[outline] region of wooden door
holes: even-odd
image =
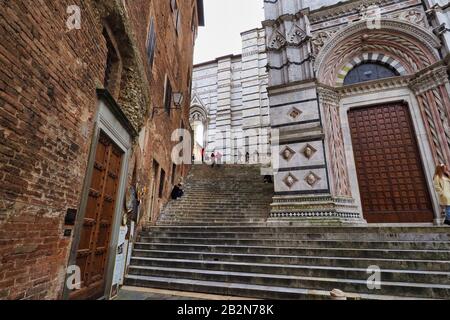
[[[155,213],[154,215],[156,200],[157,202],[157,185],[159,169],[159,164],[157,161],[153,160],[152,170],[152,186],[150,202],[149,207],[149,212],[148,217],[149,215],[150,222],[154,222],[155,218]]]
[[[408,108],[405,104],[400,103],[350,110],[349,119],[363,211],[364,216],[369,223],[400,223],[433,222],[433,211],[411,119]]]
[[[106,271],[112,228],[114,220],[114,214],[116,210],[116,200],[119,186],[119,182],[123,155],[123,151],[116,145],[101,131],[97,146],[93,171],[89,192],[87,205],[76,255],[76,265],[80,267],[81,271],[81,289],[70,293],[70,299],[96,299],[102,297],[105,289]]]

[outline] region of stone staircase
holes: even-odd
[[[185,196],[178,200],[170,202],[164,210],[157,225],[213,225],[222,224],[226,225],[257,224],[265,224],[270,214],[270,206],[273,195],[273,185],[264,183],[258,166],[247,166],[229,165],[218,168],[212,168],[202,165],[193,167],[187,179],[187,183],[185,187]]]
[[[165,209],[157,226],[144,228],[135,245],[126,285],[266,299],[330,299],[330,290],[339,289],[345,292],[350,299],[450,299],[450,229],[443,227],[378,227],[370,226],[310,227],[277,225],[265,223],[269,215],[273,185],[263,183],[258,167],[248,166],[224,166],[215,170],[204,166],[195,166],[188,177],[185,196],[182,200],[172,201]],[[372,290],[367,286],[369,266],[378,266],[381,270],[381,290]]]

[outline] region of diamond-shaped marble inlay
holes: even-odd
[[[319,176],[312,172],[310,172],[305,178],[306,183],[312,187],[313,187],[322,179]]]
[[[309,144],[307,144],[303,150],[302,152],[303,154],[307,159],[311,159],[317,151],[314,147]]]
[[[303,111],[301,111],[295,107],[293,107],[289,112],[289,116],[294,120],[298,119],[301,116],[302,112]]]
[[[283,182],[290,188],[298,182],[298,179],[291,173],[290,173],[284,178]]]
[[[290,148],[291,147],[286,146],[280,154],[284,160],[289,161],[293,158],[292,157],[297,153],[295,151]]]

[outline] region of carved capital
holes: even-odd
[[[414,78],[410,82],[409,86],[416,94],[420,94],[444,84],[448,81],[447,66],[440,66],[438,67],[419,74]]]
[[[320,102],[320,103],[330,105],[338,106],[341,98],[341,95],[335,90],[331,88],[323,87],[318,87],[317,90]]]

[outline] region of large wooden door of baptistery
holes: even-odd
[[[352,139],[364,218],[370,223],[400,223],[433,222],[433,210],[416,139],[412,122],[407,105],[403,103],[395,103],[350,110],[348,115]]]

